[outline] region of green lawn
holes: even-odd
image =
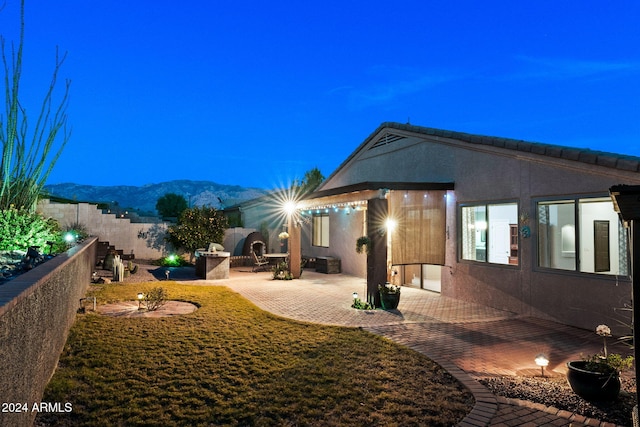
[[[72,403],[72,413],[39,415],[36,421],[48,425],[190,425],[274,426],[315,425],[407,425],[451,426],[464,417],[471,409],[474,398],[440,367],[419,353],[359,329],[323,326],[288,320],[266,313],[226,287],[185,285],[172,282],[161,282],[171,298],[195,303],[201,307],[192,314],[169,318],[112,318],[92,313],[79,315],[62,354],[58,368],[46,389],[43,401]],[[99,303],[120,300],[133,300],[141,289],[159,286],[157,282],[146,284],[111,284],[96,292]]]

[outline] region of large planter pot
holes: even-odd
[[[400,295],[399,293],[392,294],[386,293],[380,293],[381,304],[383,309],[388,310],[392,309],[396,309],[399,303]]]
[[[576,394],[587,400],[597,400],[606,401],[616,399],[619,393],[621,385],[619,377],[617,372],[613,371],[609,373],[605,373],[590,371],[585,368],[587,362],[583,361],[572,361],[567,363],[567,379],[571,387]]]

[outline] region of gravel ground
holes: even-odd
[[[622,390],[618,399],[612,402],[589,402],[576,395],[569,386],[564,376],[557,377],[490,377],[480,378],[479,381],[495,394],[501,396],[534,402],[579,414],[588,417],[622,426],[632,426],[631,414],[636,401],[636,385],[635,378],[622,378]]]

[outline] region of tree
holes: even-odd
[[[325,178],[317,167],[314,168],[306,172],[303,179],[299,182],[294,180],[293,187],[300,196],[303,196],[314,191],[322,182]]]
[[[186,199],[184,196],[173,193],[168,193],[158,199],[155,207],[161,217],[166,218],[177,218],[188,208],[188,204]]]
[[[57,77],[66,55],[59,56],[57,48],[55,65],[51,81],[41,106],[39,114],[31,124],[35,123],[30,133],[26,107],[20,101],[19,93],[22,69],[24,38],[24,18],[25,12],[24,0],[22,0],[20,10],[20,34],[17,48],[12,44],[10,55],[8,56],[4,38],[0,36],[0,47],[4,69],[6,117],[0,114],[0,143],[2,143],[2,155],[0,171],[0,209],[7,209],[12,205],[18,208],[34,209],[38,196],[69,138],[71,133],[67,129],[67,110],[70,81],[66,80],[62,98],[56,107],[52,106]],[[50,157],[50,153],[58,139],[59,133],[62,133],[62,141],[57,152]]]
[[[228,228],[227,220],[221,211],[208,207],[195,207],[193,208],[184,210],[180,216],[176,225],[173,225],[168,228],[168,239],[177,249],[182,249],[190,253],[192,258],[198,248],[207,248],[210,243],[222,243],[224,239],[224,235],[226,228]]]

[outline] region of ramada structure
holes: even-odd
[[[377,285],[386,282],[415,287],[517,313],[550,319],[589,330],[602,323],[609,324],[618,333],[628,333],[619,322],[628,319],[631,295],[630,264],[627,232],[614,209],[609,189],[618,184],[640,185],[640,158],[581,149],[469,134],[396,123],[383,123],[326,179],[314,193],[297,202],[288,220],[290,263],[294,276],[298,276],[303,258],[330,257],[340,260],[341,272],[367,279],[367,298],[378,303]],[[356,253],[356,240],[364,235],[369,237],[368,254]]]

